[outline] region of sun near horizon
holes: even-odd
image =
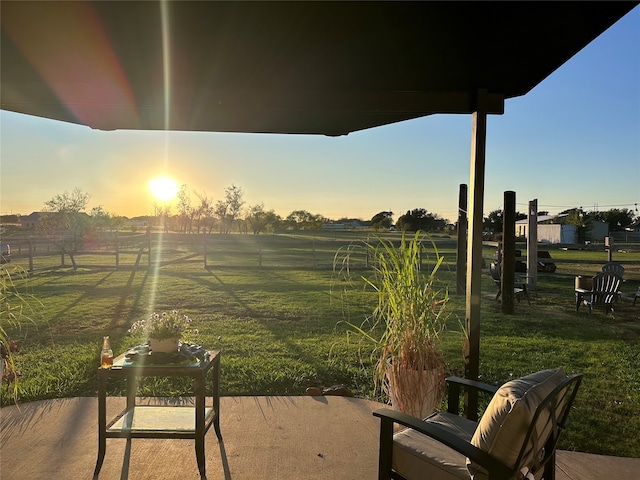
[[[166,176],[150,179],[148,185],[150,191],[155,199],[164,202],[172,200],[176,197],[179,189],[177,182],[171,178]]]

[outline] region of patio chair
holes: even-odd
[[[514,296],[519,303],[521,295],[525,295],[527,300],[528,304],[530,304],[530,300],[528,292],[526,283],[521,276],[516,275],[514,282]],[[490,265],[490,273],[495,284],[497,285],[498,289],[495,299],[498,300],[502,293],[501,270],[499,263],[492,262]]]
[[[556,370],[545,370],[506,383],[499,388],[474,381],[453,377],[448,378],[448,411],[437,412],[423,420],[389,409],[375,410],[373,414],[381,419],[379,454],[379,480],[399,479],[404,480],[428,479],[433,480],[476,480],[555,479],[555,452],[560,433],[568,424],[568,416],[582,378],[582,374],[566,376],[563,367]],[[479,423],[458,415],[461,388],[494,394]],[[408,427],[394,433],[394,426]]]
[[[603,273],[612,273],[619,276],[624,284],[624,277],[623,279],[625,269],[620,263],[614,262],[607,262],[601,269]],[[618,290],[615,300],[617,301],[621,299],[622,293]]]
[[[587,306],[589,316],[593,313],[594,305],[603,305],[605,312],[613,311],[613,303],[619,295],[619,289],[622,279],[617,275],[610,273],[599,273],[593,277],[592,284],[592,292],[583,294],[581,304]],[[579,310],[580,303],[577,307]]]
[[[624,268],[620,263],[614,262],[609,262],[602,266],[601,272],[606,273],[612,273],[619,276],[621,279],[623,278],[625,269]]]

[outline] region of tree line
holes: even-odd
[[[634,210],[625,208],[621,209],[615,208],[605,211],[586,211],[580,207],[565,210],[552,217],[552,223],[563,223],[576,226],[577,241],[582,242],[587,238],[595,221],[607,223],[610,232],[623,231],[630,226],[636,221],[636,214]],[[491,212],[484,218],[483,227],[484,231],[491,234],[498,234],[502,233],[503,225],[503,211],[499,209]],[[527,214],[516,212],[516,221],[527,219]],[[538,217],[549,215],[548,211],[537,211]]]
[[[394,222],[394,213],[390,211],[377,212],[369,221],[345,218],[333,221],[319,214],[314,214],[304,210],[295,210],[283,218],[272,210],[267,210],[262,203],[245,207],[244,192],[240,187],[233,185],[225,189],[223,199],[214,202],[207,194],[194,192],[195,202],[187,185],[181,185],[175,203],[176,212],[170,205],[154,204],[154,215],[146,218],[148,226],[162,227],[166,232],[171,231],[185,233],[217,233],[228,234],[234,231],[247,234],[269,233],[286,230],[319,230],[328,223],[356,224],[378,230],[421,231],[433,233],[443,232],[454,235],[456,228],[449,221],[422,208],[407,211]],[[88,214],[85,210],[91,196],[77,187],[74,191],[56,195],[45,203],[38,222],[38,233],[54,244],[58,245],[63,253],[68,255],[75,268],[74,253],[78,252],[87,238],[95,233],[125,229],[129,219],[106,211],[100,206],[93,208]],[[560,212],[565,223],[576,225],[579,239],[586,236],[595,220],[608,222],[610,231],[622,231],[635,221],[634,211],[627,209],[614,209],[598,212],[588,212],[579,207]],[[502,210],[494,210],[485,217],[483,227],[486,232],[497,234],[502,232]],[[516,221],[527,218],[526,214],[516,212]],[[537,215],[549,215],[544,210]],[[5,216],[1,221],[12,221]]]
[[[393,227],[398,230],[412,231],[441,232],[447,227],[448,221],[422,208],[411,210],[400,216],[394,224],[394,213],[390,211],[377,212],[370,220],[351,218],[343,218],[332,220],[320,214],[315,214],[305,210],[294,210],[285,217],[265,208],[263,203],[246,206],[243,189],[235,185],[226,188],[222,199],[215,201],[205,193],[191,192],[187,185],[183,185],[179,188],[174,205],[153,203],[154,215],[147,217],[135,217],[145,221],[149,225],[162,228],[167,232],[171,231],[183,233],[211,233],[215,232],[226,234],[233,232],[256,234],[287,230],[319,230],[327,223],[365,226],[377,230],[387,230]],[[77,188],[71,192],[58,194],[46,202],[39,223],[42,231],[52,230],[52,224],[57,223],[56,229],[79,227],[86,222],[95,230],[113,231],[125,228],[130,219],[106,211],[101,207],[95,207],[88,213],[84,213],[90,197],[88,193]],[[138,229],[136,225],[130,225],[132,229]]]

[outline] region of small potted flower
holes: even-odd
[[[183,335],[191,325],[192,321],[188,316],[179,314],[178,310],[172,310],[171,312],[153,313],[145,320],[141,320],[134,322],[129,330],[130,334],[140,335],[148,340],[151,352],[158,352],[169,353],[178,351],[179,342]]]

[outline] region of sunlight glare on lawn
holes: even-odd
[[[178,184],[172,179],[168,177],[159,177],[149,180],[149,188],[153,195],[157,200],[164,201],[168,201],[174,199],[178,191]]]

